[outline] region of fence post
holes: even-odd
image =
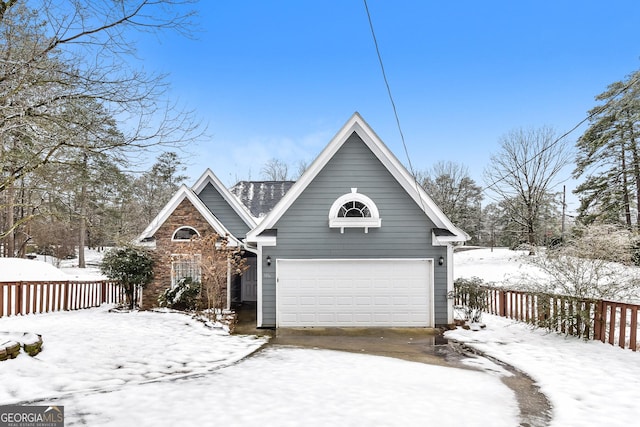
[[[604,342],[602,330],[602,300],[597,300],[595,310],[593,313],[593,341],[600,341]]]
[[[507,296],[506,298],[506,293],[504,290],[500,290],[499,293],[499,302],[500,306],[499,311],[499,315],[502,317],[506,317],[506,302]]]
[[[100,304],[107,302],[107,289],[106,282],[103,280],[101,283],[101,295]]]
[[[616,320],[617,304],[609,304],[610,308],[609,330],[609,341],[608,339],[609,344],[613,345],[615,340],[615,330]]]
[[[630,347],[632,351],[637,351],[637,342],[636,344],[637,336],[637,330],[638,324],[637,320],[638,312],[638,306],[631,306],[631,319],[630,328],[631,326],[630,335]]]
[[[69,309],[69,294],[70,282],[65,280],[64,284],[63,303],[63,310],[66,311]]]
[[[22,282],[16,282],[15,308],[14,315],[16,315],[21,314],[22,306]]]
[[[619,347],[624,348],[626,347],[626,334],[627,324],[626,326],[627,304],[621,304],[620,311],[621,309],[620,315],[620,319],[619,323],[620,325],[618,343]]]

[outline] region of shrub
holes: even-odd
[[[487,307],[486,294],[483,289],[484,284],[483,280],[477,277],[473,277],[469,279],[461,278],[456,279],[454,283],[454,299],[459,302],[464,311],[464,316],[465,320],[475,323],[479,323],[481,319],[482,313]]]
[[[165,307],[183,311],[198,310],[200,307],[201,295],[202,287],[200,282],[194,281],[191,277],[187,277],[180,280],[175,287],[166,289],[158,298],[158,302],[161,307]]]
[[[638,295],[638,283],[640,276],[638,269],[628,268],[635,263],[637,255],[633,249],[636,241],[632,233],[625,229],[605,224],[595,224],[585,227],[577,226],[574,231],[574,235],[562,245],[545,251],[538,257],[530,257],[527,261],[539,268],[548,279],[539,281],[532,287],[534,291],[551,294],[559,294],[573,297],[579,300],[586,299],[602,299],[627,301],[636,299]]]
[[[153,279],[153,271],[154,259],[148,250],[142,248],[131,246],[114,249],[106,253],[103,259],[101,267],[101,272],[111,279],[119,281],[124,288],[129,304],[130,309],[134,308],[137,300],[136,289],[143,288]]]

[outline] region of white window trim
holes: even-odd
[[[345,228],[363,228],[365,233],[368,233],[369,228],[381,228],[381,220],[378,209],[374,202],[367,196],[357,192],[357,188],[351,188],[351,193],[344,194],[334,201],[329,212],[329,228],[339,228],[342,234]],[[358,217],[338,217],[338,213],[343,205],[354,201],[359,202],[365,205],[368,209],[371,216],[362,218]]]
[[[180,226],[173,231],[171,241],[174,242],[185,242],[191,240],[189,239],[176,239],[175,236],[178,231],[182,229],[190,229],[194,231],[198,237],[200,237],[200,233],[194,227],[188,226]]]

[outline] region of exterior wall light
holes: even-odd
[[[438,263],[441,267],[444,263],[444,259],[441,255],[438,260]]]
[[[271,266],[271,262],[272,260],[270,256],[267,256],[266,260],[267,264],[267,266]]]

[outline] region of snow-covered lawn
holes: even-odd
[[[621,426],[636,425],[640,420],[640,354],[599,342],[586,342],[580,339],[538,329],[500,317],[484,315],[483,320],[487,325],[486,329],[478,331],[457,330],[446,332],[446,337],[461,341],[525,372],[535,380],[550,400],[553,407],[553,426]],[[492,253],[488,248],[455,253],[455,277],[479,277],[488,282],[512,281],[516,276],[540,274],[533,267],[522,259],[527,254],[497,247]]]
[[[63,280],[90,281],[107,279],[101,273],[99,269],[99,264],[105,252],[92,249],[86,249],[85,255],[86,268],[78,268],[78,259],[58,260],[50,256],[36,255],[36,259],[4,258],[0,256],[0,281],[35,281],[52,280],[50,281]]]
[[[511,250],[507,248],[494,248],[493,250],[484,248],[461,251],[454,254],[454,274],[455,278],[465,278],[478,277],[488,283],[507,286],[511,284],[517,284],[524,278],[546,277],[542,271],[528,262],[529,251],[521,250]]]
[[[534,329],[527,325],[496,316],[484,315],[483,320],[487,325],[486,329],[475,331],[458,329],[444,333],[447,338],[462,341],[492,357],[509,364],[526,373],[535,380],[552,404],[552,426],[562,427],[571,426],[624,426],[637,425],[640,421],[640,354],[596,341],[585,342],[580,339],[547,332],[541,329]]]
[[[267,341],[253,336],[231,337],[221,329],[206,327],[203,323],[183,314],[167,312],[112,312],[107,305],[95,309],[22,316],[5,317],[0,319],[0,331],[31,332],[42,335],[44,349],[35,359],[22,355],[16,359],[0,363],[0,373],[3,385],[0,389],[0,403],[10,403],[33,399],[49,399],[80,391],[116,388],[125,384],[138,383],[160,378],[205,372],[236,362],[262,346]]]
[[[287,426],[310,425],[422,425],[426,422],[438,425],[493,426],[517,426],[517,405],[512,391],[502,384],[498,375],[422,364],[381,357],[324,350],[269,347],[244,360],[238,361],[261,347],[266,340],[250,336],[230,336],[220,330],[211,329],[185,315],[159,312],[113,313],[104,306],[96,309],[38,315],[16,316],[0,319],[0,330],[37,332],[43,335],[44,349],[35,359],[21,353],[16,359],[0,362],[0,405],[16,403],[56,404],[65,406],[66,425],[116,426],[267,425]]]

